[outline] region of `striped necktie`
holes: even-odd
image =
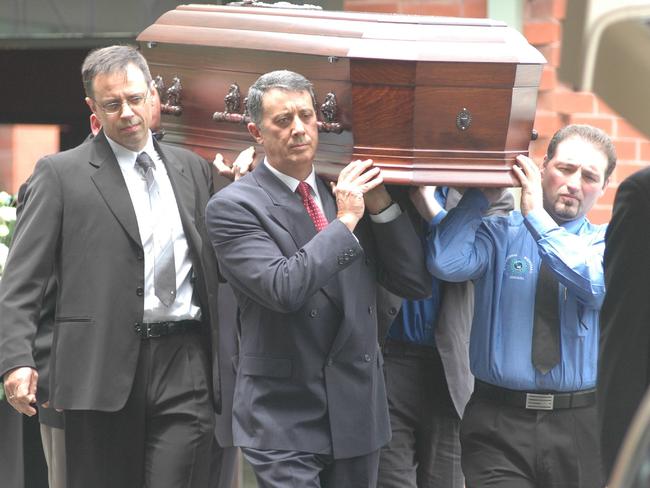
[[[153,221],[154,263],[154,293],[164,305],[168,307],[172,305],[176,296],[176,273],[173,242],[168,218],[165,214],[163,203],[160,196],[159,186],[154,176],[155,163],[145,151],[137,155],[135,166],[146,182],[148,191]]]

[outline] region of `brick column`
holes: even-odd
[[[45,155],[59,152],[60,128],[56,125],[29,125],[15,124],[13,125],[0,125],[0,189],[13,194],[17,192],[19,187],[30,175],[37,160]]]

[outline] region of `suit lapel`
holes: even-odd
[[[297,250],[301,248],[311,240],[317,233],[314,224],[306,211],[298,194],[294,193],[267,168],[265,164],[259,164],[252,174],[262,189],[267,192],[274,204],[266,209],[272,217],[290,234],[296,245]],[[323,182],[317,177],[318,190],[324,207],[326,217],[330,222],[336,218],[336,209],[333,198]],[[321,289],[338,308],[342,310],[342,301],[337,277],[325,284]]]
[[[196,197],[192,180],[189,169],[185,167],[181,161],[171,152],[154,140],[154,145],[166,168],[175,197],[184,232],[190,246],[194,247],[197,252],[201,249],[201,239],[197,229],[196,222],[197,216],[192,212],[196,207]]]
[[[319,177],[316,178],[319,194],[322,202],[325,215],[329,223],[336,219],[337,215],[337,209],[335,201],[332,195],[331,190],[323,180]]]
[[[336,203],[330,189],[322,179],[318,177],[316,179],[320,198],[323,205],[323,209],[328,222],[331,222],[336,219],[337,213]],[[341,277],[345,272],[341,272],[331,279],[327,284],[323,286],[323,290],[334,303],[343,311],[343,303],[342,284]]]
[[[123,175],[113,152],[102,131],[92,140],[89,163],[98,170],[90,177],[109,208],[131,239],[142,248],[137,222],[130,195],[126,186]]]
[[[293,192],[267,168],[265,164],[258,165],[253,174],[261,188],[268,194],[274,204],[266,209],[270,214],[292,237],[298,249],[300,249],[316,235],[316,230],[313,223],[305,210],[299,195]]]

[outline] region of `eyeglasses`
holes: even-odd
[[[143,106],[148,96],[149,90],[143,94],[138,94],[132,95],[128,97],[124,100],[117,101],[113,101],[102,104],[97,103],[104,113],[108,115],[113,115],[121,112],[125,101],[129,106],[131,108],[139,108]]]

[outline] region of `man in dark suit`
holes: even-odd
[[[188,151],[154,142],[150,130],[153,105],[150,95],[153,85],[145,59],[134,49],[122,45],[91,51],[81,68],[88,103],[103,129],[92,141],[38,162],[29,185],[0,288],[0,368],[9,402],[18,411],[33,416],[37,376],[30,343],[36,333],[45,285],[53,273],[58,287],[51,365],[50,405],[65,411],[68,487],[135,486],[180,487],[205,486],[208,478],[210,446],[213,434],[213,404],[219,405],[218,371],[213,380],[210,370],[211,351],[215,351],[217,278],[215,257],[204,234],[203,210],[212,190],[211,170],[205,161]]]
[[[378,347],[375,297],[377,279],[399,294],[415,298],[427,296],[430,288],[418,239],[407,215],[392,201],[382,184],[380,172],[370,161],[355,161],[342,170],[334,189],[335,200],[322,180],[314,175],[313,160],[319,138],[311,82],[296,73],[282,71],[265,74],[254,83],[248,93],[249,131],[264,148],[266,158],[255,170],[213,196],[206,211],[208,231],[220,263],[220,270],[234,289],[240,308],[241,337],[233,411],[233,436],[256,473],[260,487],[323,487],[375,486],[379,448],[388,441],[390,433],[380,351]]]
[[[621,183],[616,194],[612,218],[607,230],[604,260],[606,293],[600,317],[600,332],[598,386],[597,391],[603,465],[606,476],[610,476],[624,437],[650,382],[650,277],[648,273],[650,266],[650,168],[646,168],[630,176]]]

